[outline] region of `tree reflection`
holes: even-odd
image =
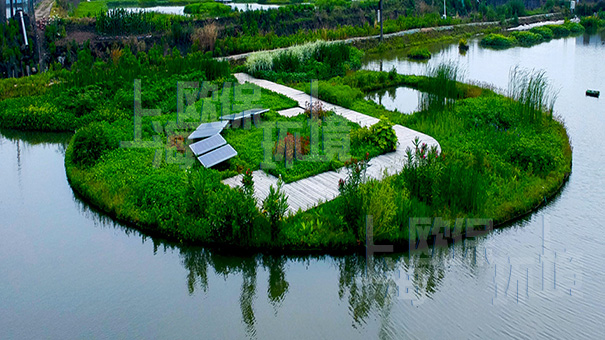
[[[269,272],[268,287],[267,292],[269,300],[274,307],[276,313],[279,306],[280,306],[289,288],[289,284],[285,278],[285,265],[288,259],[284,256],[263,256],[262,266]]]

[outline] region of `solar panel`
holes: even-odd
[[[217,121],[219,122],[203,123],[187,138],[191,140],[198,139],[209,137],[215,135],[219,133],[228,125],[228,121]]]
[[[217,149],[198,157],[198,159],[203,166],[207,168],[211,167],[222,162],[231,158],[237,155],[237,153],[233,147],[227,144]]]
[[[258,109],[252,109],[233,114],[221,116],[220,119],[223,120],[227,120],[231,121],[250,117],[254,115],[258,115],[269,111],[269,109],[262,109],[256,108]]]
[[[226,140],[219,134],[217,134],[201,141],[189,145],[190,148],[196,156],[206,153],[217,148],[226,144]]]

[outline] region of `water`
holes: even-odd
[[[595,35],[554,41],[534,47],[495,51],[482,49],[473,41],[466,56],[459,56],[457,46],[436,46],[429,66],[444,60],[456,60],[466,69],[467,78],[506,87],[509,69],[513,66],[543,68],[561,91],[555,109],[565,120],[574,148],[573,174],[559,196],[534,215],[470,242],[438,249],[432,258],[398,255],[376,261],[366,276],[365,259],[358,256],[303,256],[299,257],[225,256],[203,248],[184,247],[140,234],[97,213],[74,195],[65,178],[63,159],[67,136],[0,131],[0,338],[188,338],[227,339],[238,338],[278,339],[287,338],[402,338],[425,339],[447,335],[454,339],[534,338],[538,339],[603,338],[605,308],[605,237],[602,232],[605,158],[605,112],[603,100],[584,96],[586,88],[605,90],[604,36]],[[401,72],[423,73],[425,67],[396,56],[382,59],[385,69],[395,67]],[[367,60],[365,68],[380,68],[377,60]],[[395,295],[395,280],[399,280],[400,296]]]
[[[420,91],[410,88],[401,86],[401,87],[384,89],[370,93],[366,96],[366,100],[371,100],[383,106],[387,109],[393,111],[397,110],[402,113],[412,113],[419,110],[419,107],[422,93]]]
[[[157,6],[153,7],[125,7],[126,10],[132,12],[138,12],[142,11],[155,12],[164,14],[179,15],[189,15],[184,12],[185,6]],[[280,5],[271,5],[252,3],[225,3],[234,9],[242,11],[259,10],[264,10],[276,8],[280,7]]]
[[[264,10],[279,8],[281,5],[260,4],[256,3],[227,3],[225,4],[235,9],[242,11]]]
[[[154,12],[163,14],[178,15],[182,16],[187,15],[184,11],[185,6],[157,6],[153,7],[125,7],[124,9],[130,12],[143,12],[141,11],[150,12]]]

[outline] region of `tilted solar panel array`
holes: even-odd
[[[194,155],[198,156],[213,150],[227,144],[226,140],[221,136],[221,135],[217,134],[213,136],[198,142],[194,143],[189,146],[192,151],[193,151]]]
[[[207,168],[211,167],[227,160],[237,155],[236,151],[232,146],[228,145],[226,140],[219,134],[230,122],[226,120],[216,122],[202,124],[187,138],[191,140],[202,139],[190,145],[189,146],[192,151],[202,165]]]
[[[210,137],[218,134],[228,125],[229,121],[217,121],[219,122],[203,123],[187,138],[192,140]]]
[[[236,150],[231,146],[227,144],[213,151],[207,153],[198,157],[198,159],[203,166],[207,168],[211,167],[229,159],[236,156],[237,154]]]

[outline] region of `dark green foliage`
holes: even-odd
[[[95,15],[97,32],[110,35],[123,35],[147,33],[157,31],[167,30],[169,22],[161,16],[152,12],[142,11],[128,11],[123,8],[110,9],[106,12],[100,12]]]
[[[30,66],[30,68],[37,67],[37,49],[33,49],[34,37],[34,33],[28,25],[26,32],[28,39],[28,45],[26,48],[22,31],[17,20],[11,18],[6,22],[0,22],[0,78],[13,77],[17,77],[27,75],[25,65]]]
[[[100,158],[103,155],[119,146],[119,141],[115,133],[115,130],[111,129],[107,123],[93,123],[85,127],[77,130],[71,142],[74,151],[73,152],[71,161],[77,166],[88,167],[94,165]]]

